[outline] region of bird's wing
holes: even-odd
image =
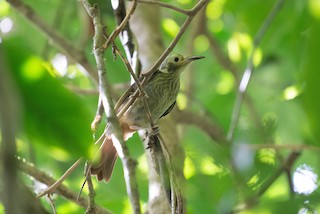
[[[127,101],[130,96],[134,94],[134,93],[137,89],[137,87],[136,83],[135,83],[131,85],[122,95],[117,102],[115,106],[116,113],[117,111],[118,113],[119,108]]]
[[[133,83],[127,90],[120,98],[117,102],[115,106],[115,110],[118,111],[121,106],[126,102],[131,95],[133,95],[138,88],[136,83]],[[154,72],[149,80],[149,81],[155,77],[160,71],[158,70],[155,72]],[[140,84],[142,82],[143,78],[144,77],[140,77],[139,80]]]
[[[171,111],[174,107],[176,103],[176,101],[174,101],[174,102],[164,113],[160,118],[164,117],[165,116],[171,112]]]

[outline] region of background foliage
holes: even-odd
[[[319,201],[318,176],[320,172],[319,159],[320,118],[319,71],[320,41],[320,2],[316,0],[302,1],[286,1],[263,38],[254,56],[255,69],[243,102],[238,123],[231,146],[228,152],[198,127],[186,125],[179,127],[182,144],[186,154],[184,173],[187,180],[185,191],[187,201],[188,213],[227,213],[233,210],[242,213],[316,213],[320,211]],[[20,110],[17,141],[17,154],[57,179],[80,156],[89,157],[93,140],[90,125],[95,113],[98,96],[95,84],[85,75],[81,66],[65,57],[53,43],[5,1],[0,0],[0,55],[5,63],[1,69],[10,71],[12,95]],[[219,124],[227,134],[231,120],[231,116],[237,93],[238,85],[252,51],[254,38],[276,1],[232,0],[214,0],[209,2],[204,12],[205,21],[196,18],[173,52],[206,56],[205,60],[195,63],[192,68],[184,73],[182,81],[182,91],[178,99],[178,106],[181,110],[188,109]],[[92,27],[82,5],[76,1],[25,0],[45,22],[83,51],[94,66],[92,53]],[[131,213],[119,160],[111,181],[107,184],[94,181],[97,193],[96,203],[116,213]],[[127,144],[133,156],[139,163],[137,174],[142,206],[148,202],[147,170],[143,147],[138,136],[134,136]],[[161,36],[165,44],[169,44],[178,31],[184,19],[183,15],[167,9],[162,9]],[[114,58],[108,51],[105,57],[108,61],[108,78],[115,85],[118,96],[126,88],[119,84],[129,82],[129,76],[120,60]],[[116,24],[110,2],[98,1],[108,33],[115,28]],[[58,213],[84,213],[83,209],[57,195],[55,203]],[[64,183],[71,189],[78,192],[84,180],[82,169],[78,168]],[[182,8],[190,8],[197,2],[192,0],[164,1]],[[293,151],[302,153],[298,159],[289,165],[290,169],[283,169],[286,158]],[[224,66],[218,55],[225,55],[232,65]],[[33,184],[27,176],[21,176],[28,185]],[[47,209],[52,210],[45,199],[41,199]],[[12,27],[7,33],[8,22]],[[216,49],[220,47],[221,52],[217,55]],[[7,105],[0,100],[0,106]],[[279,169],[282,174],[278,176]],[[291,181],[294,186],[290,188]]]

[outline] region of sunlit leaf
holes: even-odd
[[[198,35],[194,41],[194,43],[195,51],[198,53],[202,53],[206,51],[209,47],[209,42],[207,37],[203,35],[199,35],[199,37]]]
[[[320,20],[320,1],[318,0],[309,0],[308,3],[310,4],[308,4],[310,12],[314,17],[314,18],[318,18],[316,19]]]
[[[8,14],[10,9],[9,4],[5,1],[0,1],[0,17],[2,17]]]
[[[179,26],[174,20],[170,19],[164,19],[162,22],[162,26],[167,33],[171,36],[173,37],[177,34],[179,30]]]

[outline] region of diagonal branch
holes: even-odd
[[[82,158],[80,158],[59,178],[56,182],[51,185],[45,190],[37,195],[36,198],[40,198],[45,195],[49,195],[54,192],[57,188],[57,187],[61,185],[62,183],[70,174],[72,172],[80,165]]]
[[[154,64],[148,71],[145,76],[147,77],[146,80],[144,80],[142,84],[148,80],[160,65],[173,49],[177,44],[195,16],[197,15],[201,8],[202,9],[208,2],[208,0],[200,0],[190,11],[187,18],[183,24],[182,25],[178,33],[166,49],[159,58]]]
[[[108,48],[108,47],[121,32],[127,25],[131,16],[133,13],[136,7],[137,3],[138,2],[134,1],[133,2],[131,6],[131,7],[125,17],[122,21],[117,27],[110,35],[108,39],[103,45],[102,47],[105,49]]]
[[[18,158],[18,168],[25,173],[40,182],[49,186],[56,182],[56,180],[51,177],[44,172],[39,170],[35,166],[30,163],[29,163],[24,160]],[[88,202],[86,198],[84,197],[79,197],[78,199],[78,193],[74,192],[64,185],[62,184],[56,188],[55,193],[62,196],[67,199],[77,204],[85,209],[88,207]],[[102,214],[111,214],[111,212],[97,205],[96,204],[97,213]]]
[[[237,97],[234,106],[232,114],[231,122],[227,136],[227,141],[232,141],[235,129],[238,122],[239,116],[239,115],[246,90],[254,70],[253,59],[256,50],[260,44],[261,41],[266,32],[270,26],[272,22],[283,6],[284,0],[278,0],[272,9],[259,30],[254,39],[253,46],[253,48],[249,57],[248,63],[239,85]]]
[[[158,6],[170,9],[180,13],[188,16],[189,15],[193,12],[190,10],[185,10],[178,7],[174,6],[170,4],[165,3],[160,1],[146,0],[135,0],[139,3],[152,5],[157,6]],[[128,0],[131,1],[133,0]]]

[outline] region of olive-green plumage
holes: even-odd
[[[185,57],[179,54],[175,54],[170,56],[164,61],[156,72],[151,77],[144,87],[144,91],[146,92],[147,96],[146,100],[153,120],[155,123],[160,118],[170,112],[173,107],[180,88],[180,75],[186,66],[192,61],[203,58],[199,56]],[[143,99],[138,98],[119,119],[124,135],[124,141],[131,137],[134,132],[138,130],[150,128],[150,123]],[[98,176],[98,180],[106,179],[104,180],[109,181],[117,157],[117,153],[113,145],[110,135],[112,133],[106,133],[105,142],[101,152],[101,159],[99,165],[93,166],[91,169],[91,173]],[[136,84],[133,84],[119,100],[116,106],[119,107],[115,110],[118,112],[125,106],[129,99],[128,98],[135,92],[137,88]]]

